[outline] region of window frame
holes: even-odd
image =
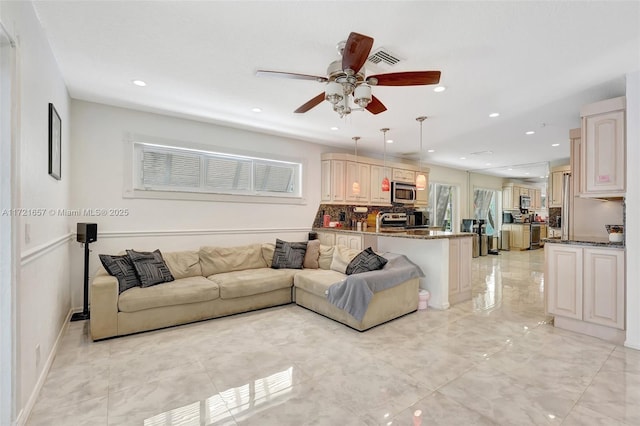
[[[210,201],[247,203],[282,204],[293,204],[302,205],[306,204],[306,179],[307,161],[303,159],[261,152],[255,152],[190,142],[162,139],[141,135],[127,134],[124,143],[124,179],[123,198],[130,198],[177,200]],[[290,194],[264,191],[240,191],[216,192],[179,188],[145,189],[141,187],[140,180],[142,172],[142,150],[140,146],[156,146],[160,150],[182,150],[202,156],[201,166],[203,168],[206,156],[212,156],[246,159],[251,160],[251,186],[253,190],[253,184],[255,163],[279,163],[290,164],[298,169],[294,173],[294,193]],[[202,183],[202,179],[205,171],[201,169],[201,189],[206,188]]]

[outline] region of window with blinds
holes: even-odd
[[[187,192],[257,196],[301,197],[301,163],[212,152],[144,143],[134,143],[135,163],[135,190]]]

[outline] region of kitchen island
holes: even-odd
[[[313,228],[324,245],[340,244],[359,249],[370,247],[379,252],[389,252],[403,254],[420,267],[426,276],[420,279],[420,288],[430,291],[429,306],[439,309],[448,309],[452,304],[471,299],[471,269],[473,233],[460,233],[431,230],[427,228],[409,229],[389,229],[378,232],[374,230],[359,231],[348,228]]]
[[[620,344],[624,343],[625,335],[625,248],[623,243],[612,243],[606,238],[585,238],[564,240],[549,238],[545,240],[545,304],[547,313],[554,316],[554,326],[561,328],[590,335]]]

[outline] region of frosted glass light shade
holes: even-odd
[[[325,100],[326,100],[335,105],[343,99],[343,90],[342,85],[334,81],[327,83],[325,91]]]
[[[363,108],[364,108],[372,101],[371,87],[362,83],[361,85],[357,86],[354,93],[354,103]]]
[[[416,189],[419,190],[425,190],[426,188],[426,176],[423,174],[418,174],[416,177]]]
[[[352,193],[356,195],[360,194],[360,186],[359,182],[355,181],[354,181],[352,185]]]
[[[381,186],[382,192],[389,192],[390,190],[390,182],[388,178],[389,177],[384,177],[382,181],[382,185]]]

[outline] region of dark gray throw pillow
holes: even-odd
[[[271,268],[276,269],[280,269],[284,268],[293,269],[302,269],[307,246],[307,242],[288,242],[277,239]]]
[[[354,257],[345,270],[347,275],[360,273],[382,269],[388,261],[386,258],[378,255],[369,247]]]
[[[165,263],[159,250],[156,250],[152,252],[139,252],[132,250],[126,250],[127,253],[133,263],[137,275],[143,288],[166,282],[174,281],[174,278],[169,269]]]
[[[100,254],[99,258],[105,269],[110,275],[116,277],[118,281],[119,293],[121,293],[130,288],[140,286],[141,284],[137,276],[132,262],[128,255],[106,255]]]

